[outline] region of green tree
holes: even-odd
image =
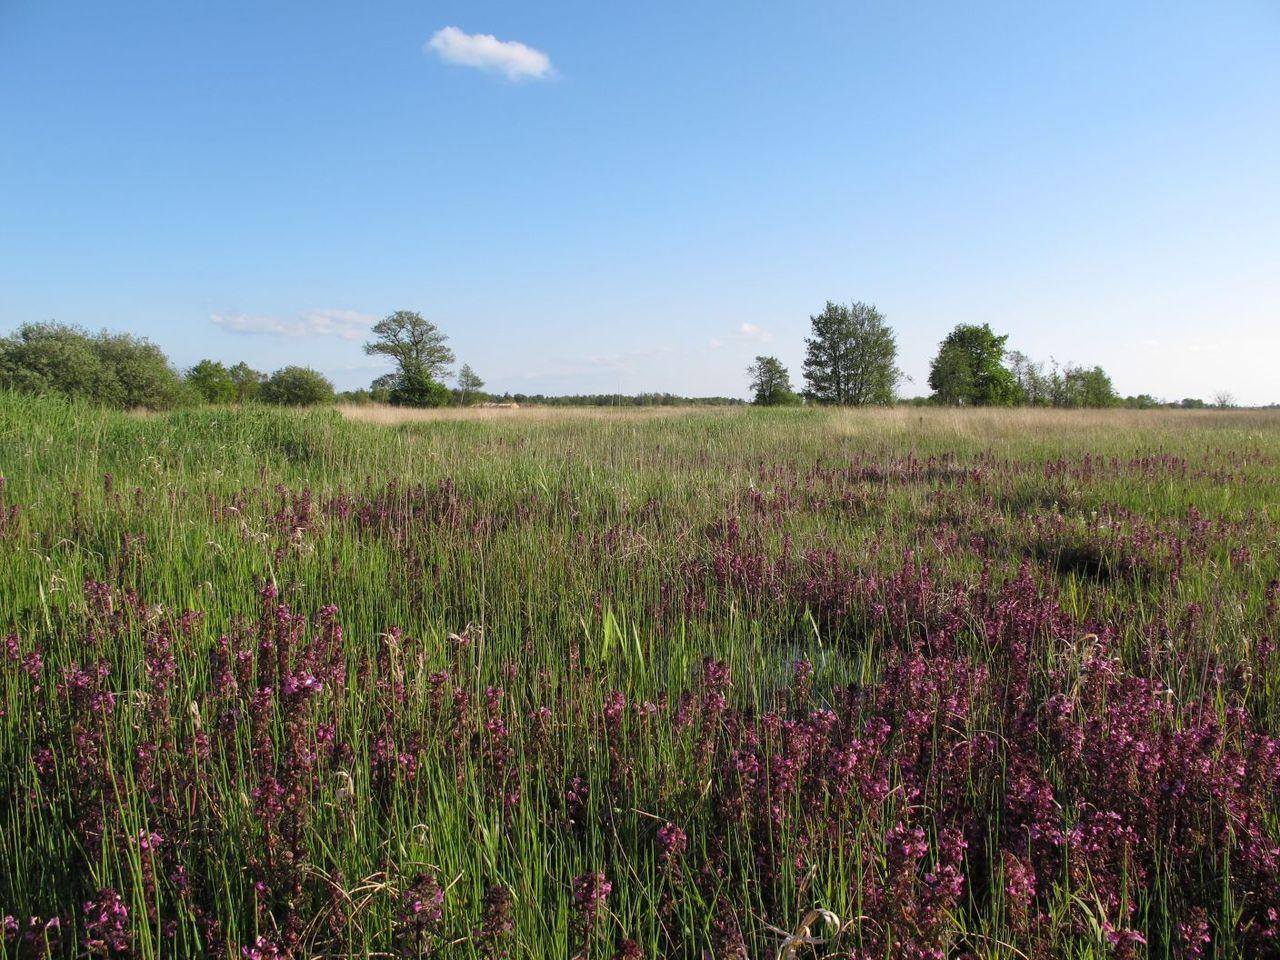
[[[747,371],[751,379],[751,388],[754,394],[753,402],[758,405],[790,405],[798,403],[800,398],[794,393],[788,371],[777,357],[767,356],[757,356]]]
[[[974,379],[971,356],[959,345],[943,343],[931,366],[929,384],[934,392],[933,398],[935,402],[950,405],[959,405],[972,402],[974,391]]]
[[[234,385],[236,402],[245,403],[257,399],[263,385],[267,379],[266,375],[252,368],[246,363],[241,361],[230,368],[228,372]]]
[[[431,322],[412,311],[397,311],[375,325],[372,331],[376,339],[364,344],[365,354],[389,357],[397,365],[394,372],[375,381],[372,389],[388,389],[392,402],[407,405],[419,405],[414,399],[432,399],[439,393],[427,385],[435,382],[444,389],[440,382],[448,375],[448,366],[454,362],[456,356],[446,345],[447,337]]]
[[[393,377],[387,396],[388,403],[396,406],[419,407],[440,407],[448,405],[451,399],[451,393],[445,385],[416,371],[410,370],[410,372]]]
[[[117,334],[104,331],[95,337],[96,349],[104,365],[111,370],[115,384],[114,405],[124,408],[168,409],[190,401],[190,394],[186,391],[179,375],[161,349],[146,339],[127,334]]]
[[[1019,398],[1018,386],[1012,373],[1003,366],[1006,336],[997,336],[986,323],[981,326],[962,324],[956,327],[939,346],[939,351],[931,366],[929,385],[934,391],[936,401],[955,405],[1004,406],[1011,405]]]
[[[89,335],[80,328],[54,323],[32,323],[21,326],[13,335],[0,339],[0,386],[23,393],[58,393],[96,403],[114,403],[114,397],[106,398],[114,392],[113,373],[103,363]]]
[[[1129,408],[1146,410],[1147,409],[1155,409],[1162,406],[1161,402],[1152,395],[1148,394],[1140,394],[1138,395],[1125,397],[1122,402],[1123,406]]]
[[[468,364],[463,364],[458,374],[457,385],[460,396],[460,403],[466,406],[469,396],[473,398],[483,389],[485,383]]]
[[[1085,368],[1069,366],[1064,370],[1063,377],[1068,406],[1077,407],[1102,408],[1115,406],[1119,401],[1109,376],[1101,367]]]
[[[1043,364],[1035,361],[1020,351],[1008,351],[1006,357],[1008,367],[1017,387],[1017,403],[1040,407],[1049,403],[1049,385],[1043,371]]]
[[[93,336],[78,327],[55,323],[38,323],[21,326],[12,336],[0,339],[0,386],[28,393],[58,393],[112,407],[166,409],[183,403],[188,396],[178,375],[160,349],[145,339],[103,331]]]
[[[279,405],[300,406],[334,402],[335,395],[332,383],[315,369],[299,366],[287,366],[276,371],[261,386],[260,397],[264,402]]]
[[[204,402],[212,404],[225,404],[233,402],[237,399],[237,386],[226,366],[220,362],[206,359],[197,363],[186,372],[185,382]]]
[[[806,341],[807,351],[804,367],[808,396],[820,402],[847,405],[887,404],[894,400],[896,388],[904,376],[896,365],[897,347],[893,332],[875,306],[859,302],[843,305],[828,301],[822,313],[811,318],[812,334]]]

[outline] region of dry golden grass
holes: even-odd
[[[1034,439],[1071,434],[1076,436],[1130,431],[1147,435],[1182,432],[1189,428],[1200,430],[1223,428],[1269,431],[1280,429],[1280,410],[1083,409],[1071,410],[1044,408],[974,408],[897,406],[893,407],[839,409],[830,412],[832,429],[842,436],[873,436],[878,439],[903,438],[924,433],[956,437],[977,441],[1023,437]]]
[[[905,442],[922,435],[947,436],[980,443],[984,440],[1046,437],[1069,433],[1077,436],[1130,431],[1147,435],[1182,432],[1190,427],[1200,430],[1222,428],[1268,431],[1280,430],[1280,410],[1140,410],[1118,409],[1069,410],[1038,408],[964,408],[895,406],[891,407],[839,408],[824,410],[827,429],[841,437],[864,437],[884,441],[900,438]],[[518,409],[486,407],[418,409],[369,404],[337,406],[338,411],[349,420],[389,426],[449,421],[545,424],[585,420],[596,421],[647,420],[693,415],[748,419],[760,412],[752,407],[568,407],[526,406]]]
[[[693,406],[681,407],[575,407],[529,406],[518,408],[484,407],[451,407],[424,409],[397,407],[380,404],[339,404],[336,409],[348,420],[392,426],[409,423],[424,423],[446,421],[500,421],[540,423],[580,419],[598,420],[624,418],[650,419],[667,416],[681,416],[694,413],[727,414],[739,413],[746,408]]]

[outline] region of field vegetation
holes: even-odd
[[[0,396],[0,956],[309,958],[354,956],[672,958],[1275,957],[1280,923],[1280,414],[1255,411],[1089,411],[920,408],[379,412],[372,423],[327,408],[199,407],[140,417],[53,397]]]

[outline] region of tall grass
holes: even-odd
[[[1268,413],[736,410],[491,414],[359,423],[334,411],[192,410],[141,418],[45,399],[0,396],[0,635],[10,634],[0,660],[0,914],[13,917],[0,956],[752,956],[1257,956],[1275,951],[1280,883],[1280,669],[1275,660],[1280,574],[1280,417]]]

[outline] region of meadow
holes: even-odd
[[[0,956],[615,958],[1176,958],[1280,956],[1280,413],[1240,411],[830,410],[491,411],[401,418],[382,412],[204,408],[138,417],[45,398],[0,397]]]

